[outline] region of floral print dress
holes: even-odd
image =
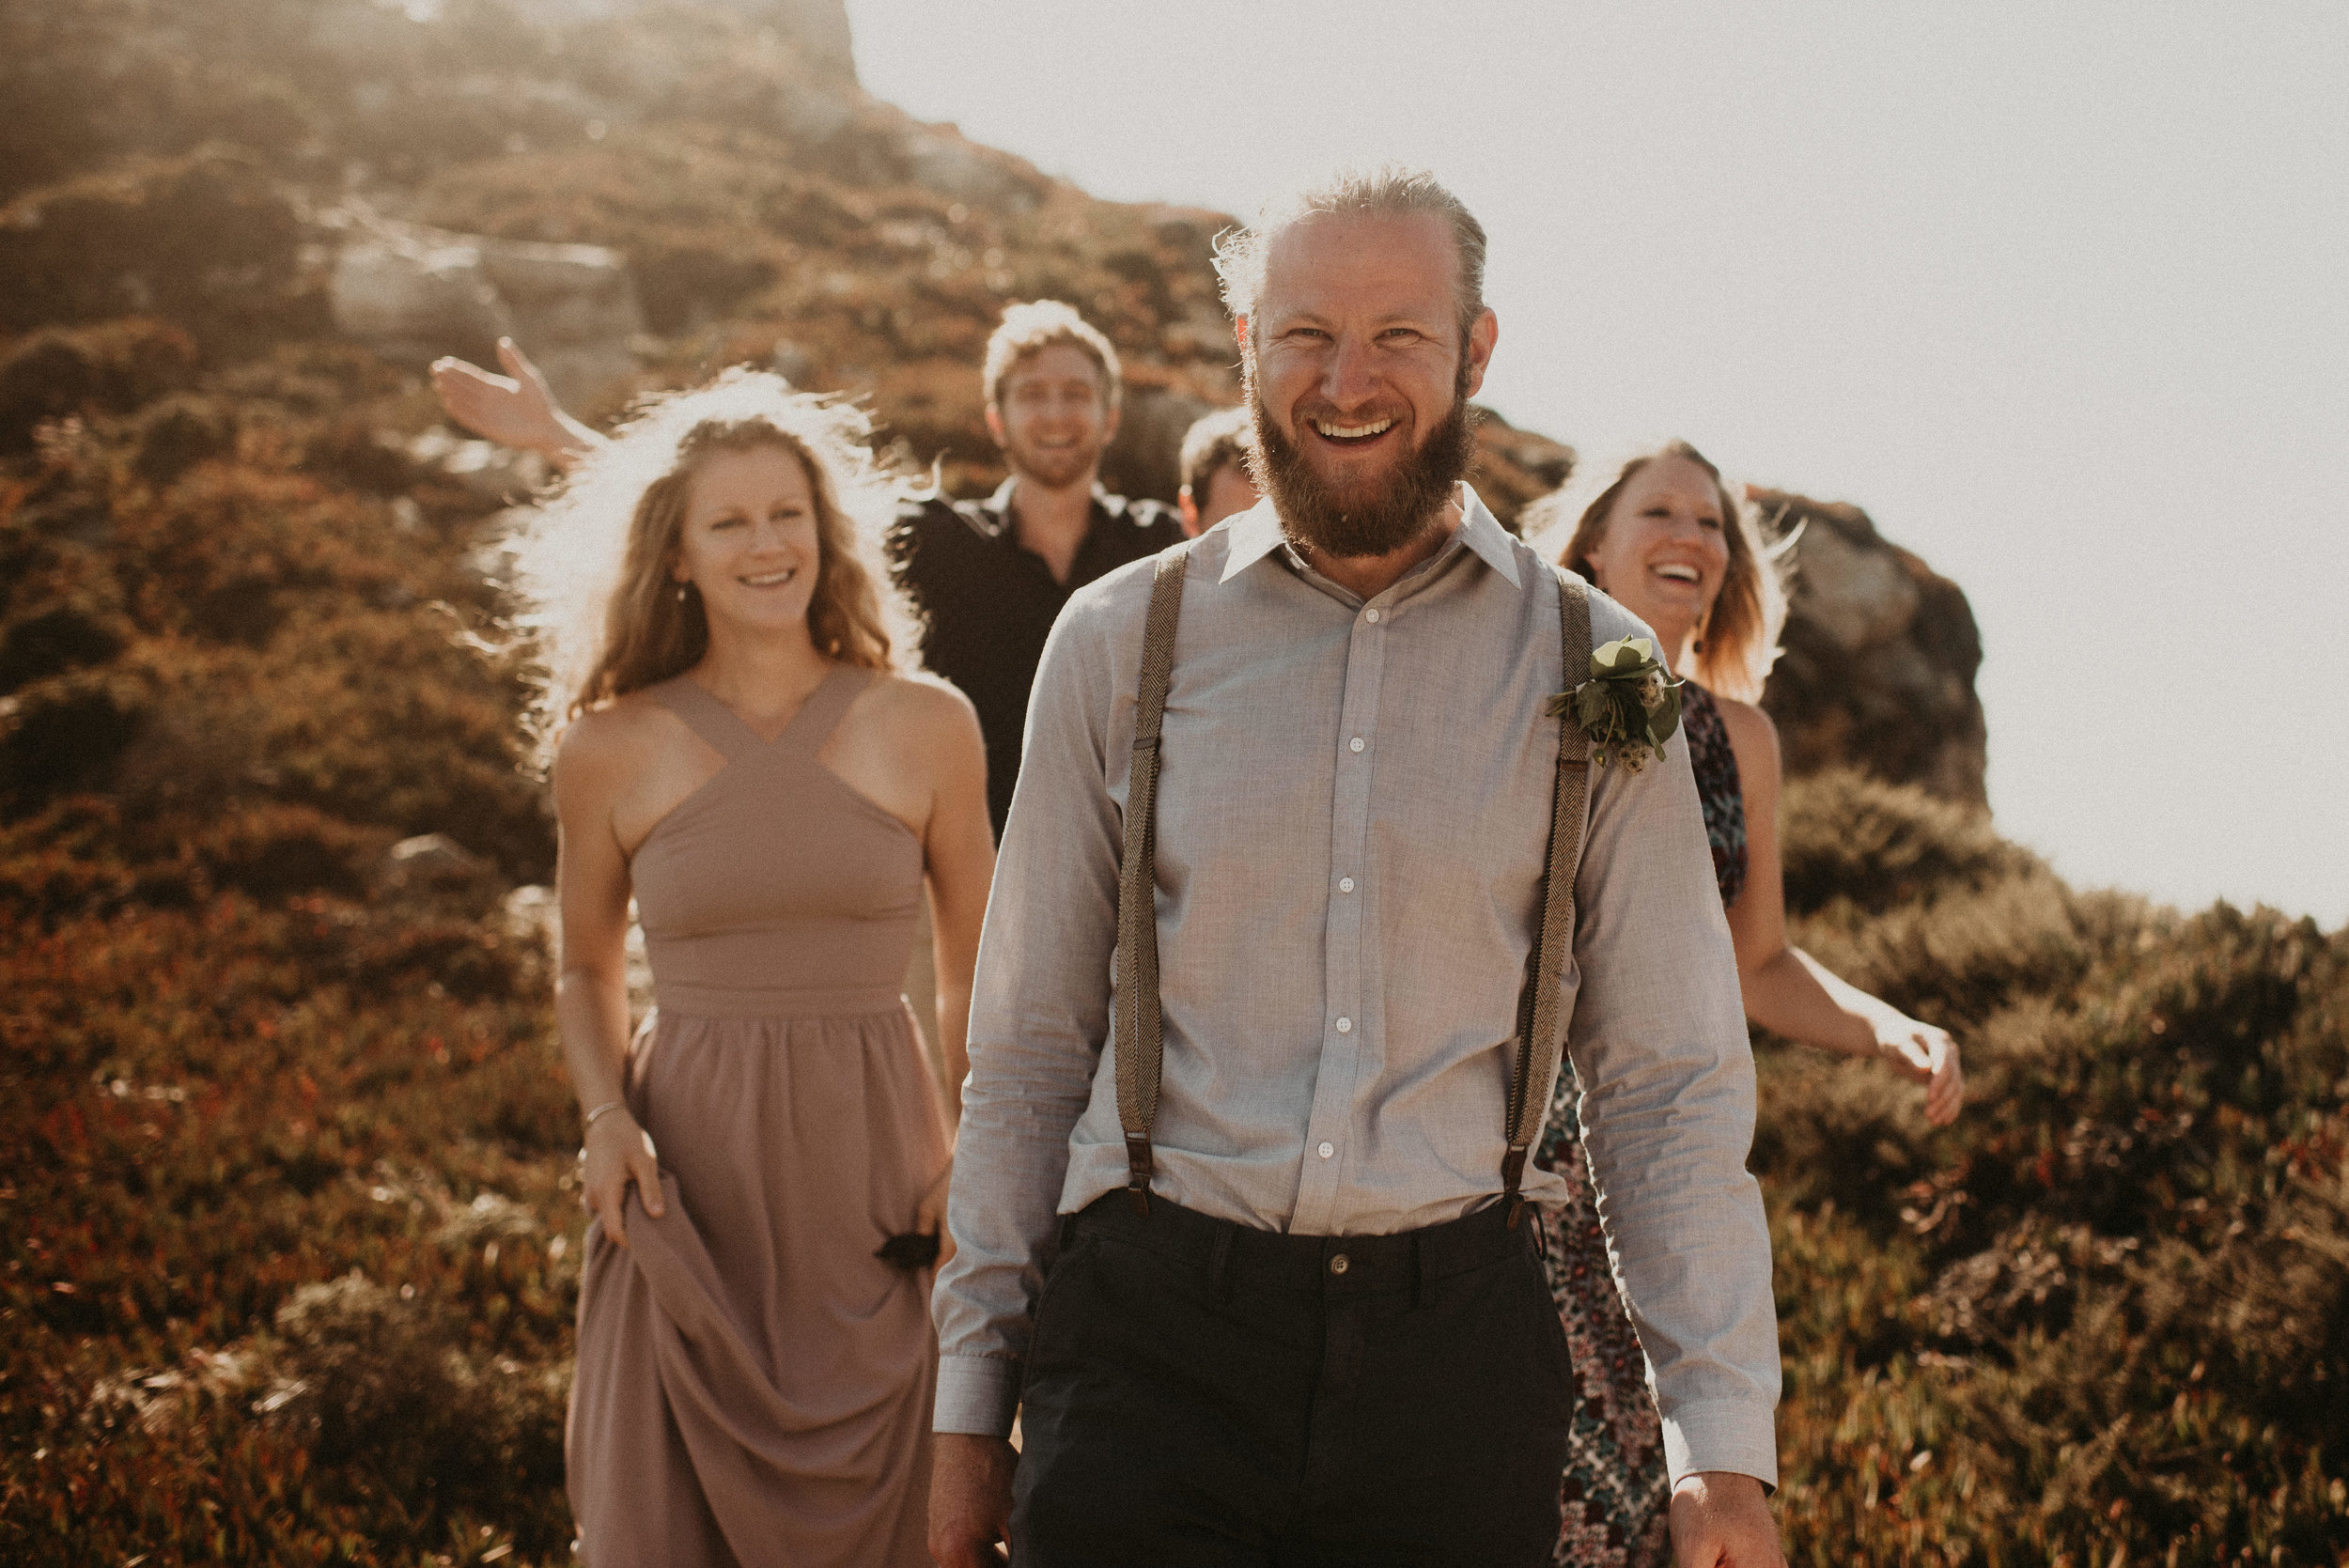
[[[1563,1207],[1535,1209],[1543,1260],[1572,1354],[1579,1396],[1569,1436],[1569,1454],[1562,1488],[1561,1529],[1553,1561],[1560,1568],[1640,1568],[1669,1563],[1669,1488],[1659,1419],[1647,1385],[1644,1357],[1612,1277],[1580,1137],[1572,1074],[1562,1072],[1535,1163],[1564,1177],[1570,1197]],[[1692,681],[1683,686],[1683,720],[1723,906],[1733,904],[1746,878],[1746,833],[1739,772],[1716,700]]]

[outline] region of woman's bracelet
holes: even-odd
[[[588,1110],[584,1115],[582,1126],[583,1139],[588,1130],[592,1128],[597,1120],[608,1112],[624,1108],[625,1100],[615,1099],[599,1104]]]

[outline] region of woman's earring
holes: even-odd
[[[680,582],[677,588],[676,598],[678,603],[682,604],[687,601],[690,584]]]

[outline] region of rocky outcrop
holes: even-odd
[[[1860,508],[1775,490],[1749,489],[1749,497],[1782,535],[1800,529],[1793,550],[1795,572],[1782,656],[1770,676],[1764,703],[1779,728],[1789,775],[1850,766],[1891,782],[1915,784],[1944,799],[1985,804],[1985,717],[1972,682],[1983,657],[1978,629],[1964,593],[1912,552],[1885,540]]]
[[[329,287],[334,327],[397,363],[420,365],[448,352],[493,364],[496,338],[509,334],[525,342],[561,397],[582,403],[636,366],[630,347],[644,331],[644,318],[627,265],[618,253],[601,246],[504,240],[371,221],[358,226],[336,258]]]
[[[1578,460],[1575,448],[1536,432],[1517,428],[1489,410],[1482,410],[1476,431],[1478,449],[1470,478],[1479,495],[1501,521],[1514,530],[1522,508],[1565,483]]]

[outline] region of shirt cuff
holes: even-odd
[[[1761,1481],[1766,1489],[1775,1490],[1778,1483],[1773,1408],[1769,1405],[1735,1401],[1712,1401],[1683,1405],[1661,1421],[1669,1482],[1675,1486],[1688,1473],[1718,1471],[1748,1475]]]
[[[1018,1406],[1022,1367],[1019,1360],[1004,1357],[941,1355],[939,1363],[933,1430],[938,1433],[1010,1437]]]

